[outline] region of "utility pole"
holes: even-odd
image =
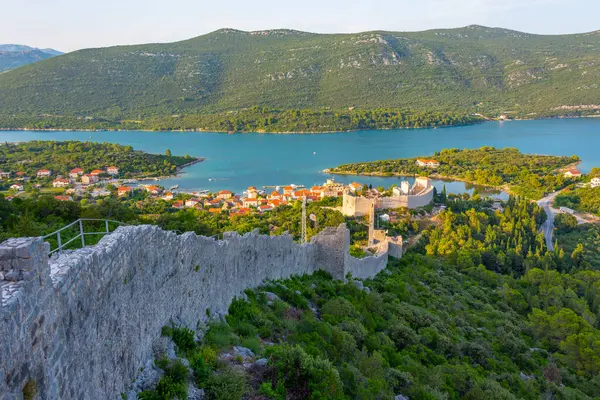
[[[307,236],[306,215],[306,196],[304,196],[302,202],[302,211],[301,232],[301,243],[306,243],[307,241]]]
[[[309,219],[315,222],[315,231],[318,231],[318,218],[316,214],[313,213],[309,215]]]
[[[375,199],[373,199],[370,206],[369,215],[369,222],[368,243],[368,247],[372,247],[374,244],[374,234],[375,212]]]

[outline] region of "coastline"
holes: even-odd
[[[425,177],[432,179],[449,182],[463,182],[471,185],[505,192],[508,194],[512,194],[509,187],[505,185],[497,186],[482,184],[467,180],[468,179],[453,176],[449,176],[438,174],[431,174]],[[321,172],[332,175],[361,176],[370,176],[387,178],[400,177],[415,177],[415,174],[401,173],[395,173],[387,174],[375,172],[371,173],[356,173],[341,171],[331,171],[331,169],[326,169]]]
[[[397,130],[420,129],[440,129],[476,125],[494,120],[482,119],[471,123],[447,125],[416,127],[372,128],[356,129],[334,130],[300,131],[237,131],[233,132],[225,130],[196,128],[194,129],[167,129],[163,130],[145,129],[127,129],[111,128],[95,129],[83,128],[79,129],[71,128],[48,128],[44,129],[36,128],[12,128],[0,127],[0,132],[7,131],[40,132],[132,132],[202,132],[232,134],[273,134],[277,135],[282,134],[324,134],[341,133],[365,131],[382,131]]]
[[[498,186],[477,183],[460,177],[443,175],[434,173],[426,176],[428,178],[449,182],[463,182],[475,186],[504,192],[510,195],[518,195],[511,190],[511,186],[509,184],[505,184]],[[415,177],[415,174],[401,173],[396,172],[394,173],[382,173],[378,172],[364,173],[357,173],[342,171],[333,171],[329,168],[322,170],[323,173],[332,175],[361,176],[388,177]],[[571,168],[577,167],[581,162],[581,159],[556,170],[556,172],[561,173]]]
[[[195,164],[205,161],[206,157],[198,157],[196,158],[195,158],[191,161],[187,163],[181,165],[176,168],[176,170],[175,174],[171,175],[154,177],[150,177],[128,178],[130,179],[135,179],[139,181],[159,181],[163,179],[168,179],[177,177],[179,173],[183,172],[183,169]]]
[[[0,127],[0,132],[11,131],[38,132],[140,132],[201,132],[233,134],[324,134],[371,131],[405,130],[414,129],[438,129],[469,126],[492,122],[531,121],[537,121],[561,119],[591,119],[600,118],[600,115],[558,115],[538,118],[521,118],[505,119],[481,117],[479,120],[468,123],[447,125],[416,127],[374,128],[331,130],[295,131],[266,131],[262,130],[254,131],[237,131],[233,132],[225,130],[196,128],[184,129],[167,129],[163,130],[147,129],[131,129],[109,128],[96,129],[84,128],[28,128],[20,127],[16,128],[6,127]]]

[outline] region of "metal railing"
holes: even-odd
[[[48,235],[43,236],[43,239],[51,239],[56,238],[57,246],[49,252],[49,256],[57,252],[60,254],[68,245],[79,239],[81,240],[81,247],[85,247],[87,243],[85,239],[87,235],[105,235],[111,233],[109,223],[116,224],[120,226],[127,226],[127,224],[117,221],[105,219],[81,218]],[[104,222],[104,231],[85,232],[84,225],[84,221]],[[63,243],[61,233],[66,230],[75,226],[79,233],[75,236]]]

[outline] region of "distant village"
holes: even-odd
[[[213,213],[219,213],[228,210],[232,215],[247,214],[253,209],[264,212],[304,199],[308,202],[318,201],[326,197],[341,197],[345,193],[355,193],[364,187],[360,184],[355,182],[348,185],[339,184],[332,179],[328,180],[321,186],[314,186],[309,189],[302,186],[293,185],[282,187],[276,187],[270,194],[251,185],[241,196],[228,190],[222,190],[217,193],[201,192],[176,192],[156,184],[140,184],[135,180],[126,180],[118,179],[119,171],[118,166],[111,166],[103,170],[97,169],[87,172],[80,168],[75,168],[70,171],[67,176],[53,174],[52,170],[40,169],[35,174],[35,183],[30,182],[32,177],[23,172],[12,173],[0,171],[0,178],[4,180],[12,180],[7,198],[10,200],[24,191],[28,184],[37,189],[48,187],[65,189],[64,194],[58,194],[53,197],[61,201],[71,201],[76,197],[87,197],[98,198],[116,196],[122,198],[131,197],[138,192],[146,192],[150,198],[167,201],[173,208],[180,209],[188,208],[205,209]]]
[[[372,202],[376,208],[384,209],[405,207],[410,208],[422,207],[433,200],[433,187],[429,179],[424,177],[418,177],[412,187],[405,181],[386,195],[357,182],[353,182],[348,185],[341,184],[330,178],[320,186],[313,186],[309,188],[294,185],[273,187],[270,193],[250,185],[241,195],[228,190],[211,193],[207,191],[191,192],[175,191],[175,187],[168,189],[156,184],[142,184],[135,180],[118,179],[120,169],[116,166],[110,166],[104,169],[95,169],[87,172],[80,168],[73,168],[66,176],[55,174],[49,169],[40,169],[34,175],[35,179],[22,171],[14,173],[0,171],[0,178],[12,183],[7,196],[8,200],[23,193],[28,185],[36,189],[51,188],[64,190],[54,195],[55,199],[61,201],[71,201],[75,198],[133,197],[137,194],[145,193],[148,198],[166,201],[172,208],[179,209],[193,208],[207,210],[212,213],[220,213],[226,211],[232,216],[248,214],[252,211],[267,212],[283,205],[287,205],[300,200],[314,202],[326,198],[343,198],[341,210],[345,216],[361,216],[367,214]],[[416,164],[423,167],[435,168],[439,166],[439,161],[428,159],[417,159]],[[566,177],[577,178],[582,176],[581,172],[573,167],[564,172]],[[592,187],[600,187],[600,178],[593,178],[589,184]]]
[[[115,197],[122,198],[133,197],[137,194],[145,193],[148,198],[166,201],[172,208],[179,209],[193,208],[207,210],[213,214],[228,211],[230,215],[244,215],[256,210],[262,213],[301,200],[313,202],[326,198],[335,198],[344,197],[345,206],[342,211],[348,215],[362,215],[365,211],[360,207],[348,207],[349,199],[369,202],[373,199],[384,197],[376,190],[367,188],[362,184],[355,182],[345,185],[329,179],[320,186],[313,186],[309,188],[294,185],[273,187],[273,191],[260,190],[253,186],[248,187],[241,195],[228,190],[211,193],[207,191],[191,192],[175,191],[175,188],[165,188],[157,184],[142,184],[132,179],[127,180],[119,179],[119,167],[111,166],[104,169],[85,171],[81,168],[73,168],[66,176],[55,174],[51,170],[41,169],[36,172],[34,180],[24,172],[11,173],[0,171],[0,178],[12,182],[7,198],[11,200],[14,196],[18,196],[25,191],[27,186],[41,190],[45,188],[64,189],[64,192],[56,193],[53,198],[60,201],[71,201],[75,198],[92,198]],[[423,196],[423,200],[419,201],[419,206],[431,201],[432,187],[427,178],[420,178],[414,188],[408,187],[406,182],[394,191],[391,197],[397,200],[399,205],[409,206],[407,199],[411,196]],[[377,201],[377,208],[382,207],[381,201]]]

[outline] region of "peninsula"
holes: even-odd
[[[493,147],[486,146],[478,149],[445,149],[429,157],[420,157],[346,164],[326,170],[327,173],[353,175],[394,176],[426,176],[437,179],[459,181],[501,189],[511,193],[534,199],[542,198],[545,193],[554,191],[567,185],[575,177],[561,171],[579,162],[579,158],[575,156],[570,157],[524,154],[513,148],[497,149]]]

